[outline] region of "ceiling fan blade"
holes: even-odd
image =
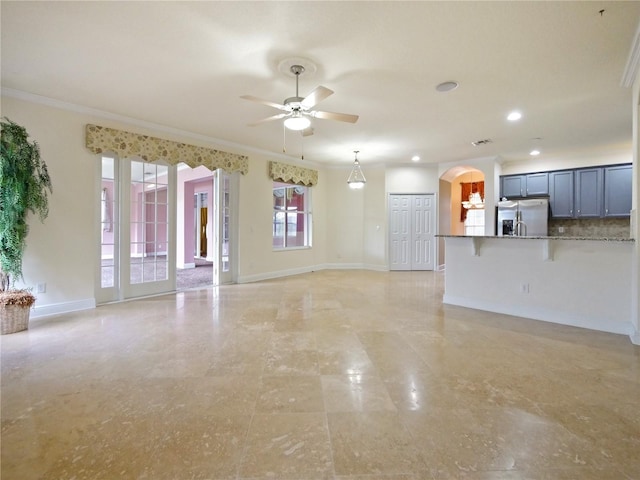
[[[334,120],[351,123],[356,123],[359,117],[358,115],[354,115],[341,113],[328,112],[320,111],[309,112],[310,115],[316,118]]]
[[[302,100],[301,104],[303,108],[307,109],[311,108],[335,92],[323,86],[319,86]]]
[[[253,123],[247,125],[250,126],[256,126],[263,123],[270,121],[277,120],[285,117],[289,115],[289,113],[280,113],[282,114],[277,114],[263,119]]]
[[[259,103],[276,108],[280,110],[287,110],[287,107],[285,105],[279,104],[250,95],[244,95],[239,98]]]
[[[314,134],[314,130],[313,127],[307,127],[307,128],[301,131],[302,136],[305,137],[310,136]]]

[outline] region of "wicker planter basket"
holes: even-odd
[[[0,308],[0,333],[1,335],[14,333],[28,329],[31,306],[13,305],[2,305]]]
[[[27,290],[9,290],[0,292],[0,335],[14,333],[28,329],[30,310],[37,299]]]

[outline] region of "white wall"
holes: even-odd
[[[341,266],[347,268],[363,267],[364,259],[363,245],[364,241],[364,215],[365,197],[369,188],[372,175],[367,170],[363,170],[368,182],[363,189],[351,189],[346,182],[351,168],[347,169],[328,169],[326,180],[327,193],[326,198],[327,218],[327,240],[326,263],[331,266]]]
[[[363,222],[363,263],[366,268],[382,270],[387,270],[387,204],[385,192],[385,170],[382,166],[375,168],[367,168],[366,173],[367,183],[364,189]]]
[[[640,233],[640,225],[638,221],[638,205],[640,182],[640,170],[639,166],[640,156],[640,76],[636,70],[635,80],[633,87],[632,101],[633,145],[632,149],[633,163],[633,188],[631,218],[631,236],[636,239],[632,264],[632,269],[631,284],[633,293],[631,306],[632,314],[632,323],[635,329],[635,335],[631,338],[635,344],[640,345]]]
[[[437,193],[439,185],[438,165],[421,166],[388,167],[386,170],[386,194],[408,194]]]
[[[84,147],[84,127],[88,120],[77,114],[14,99],[2,97],[2,115],[25,127],[31,138],[40,145],[41,155],[47,166],[52,180],[53,192],[49,199],[49,215],[44,224],[31,214],[29,222],[30,228],[23,264],[24,282],[20,282],[19,286],[34,288],[37,283],[46,283],[46,293],[37,294],[35,317],[38,313],[38,309],[45,305],[60,305],[60,309],[88,308],[94,304],[95,259],[98,254],[97,204],[96,199],[98,185],[96,180],[101,163],[99,159]]]
[[[616,242],[565,240],[550,240],[552,261],[545,260],[545,240],[501,238],[486,238],[475,240],[469,238],[446,238],[446,252],[445,303],[529,318],[629,335],[634,331],[631,320],[631,262],[635,242]],[[474,240],[479,245],[478,256],[474,256],[472,247]],[[521,292],[521,285],[528,285],[528,293]]]

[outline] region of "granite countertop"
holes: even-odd
[[[489,235],[481,236],[459,235],[436,235],[436,237],[449,238],[457,238],[502,239],[529,240],[567,240],[590,241],[613,242],[635,242],[635,239],[631,238],[613,237],[586,237],[564,236],[487,236]]]

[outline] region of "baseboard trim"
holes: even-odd
[[[612,333],[632,336],[634,329],[631,322],[612,321],[608,321],[599,317],[589,317],[582,315],[573,315],[541,308],[534,308],[499,304],[444,294],[443,299],[443,303],[497,313],[570,326]],[[631,341],[635,343],[632,337]]]
[[[238,278],[237,283],[248,283],[267,280],[317,271],[328,270],[367,270],[387,272],[388,268],[384,265],[379,265],[352,263],[330,263],[324,264],[293,269],[269,272],[261,274],[243,276]]]
[[[77,311],[93,309],[96,308],[96,303],[95,298],[82,299],[83,300],[38,306],[37,305],[31,310],[30,319],[34,320],[47,317],[54,315],[68,313]]]
[[[244,283],[249,283],[279,278],[322,270],[325,268],[317,266],[311,266],[309,267],[304,267],[300,268],[276,271],[269,272],[258,274],[239,277],[238,276],[237,283],[241,284]]]

